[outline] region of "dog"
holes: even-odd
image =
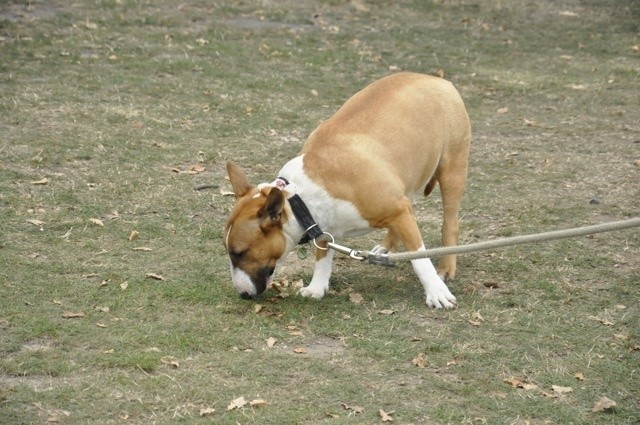
[[[300,290],[301,296],[321,299],[328,290],[334,251],[326,248],[328,241],[363,235],[375,229],[388,229],[385,238],[373,251],[380,254],[390,252],[402,244],[407,251],[425,250],[425,246],[412,210],[411,196],[415,193],[429,194],[439,183],[443,206],[442,241],[443,246],[456,246],[459,232],[459,209],[466,183],[471,135],[470,121],[461,96],[451,83],[441,78],[417,73],[402,72],[387,76],[372,83],[354,95],[332,116],[311,133],[298,155],[285,164],[273,182],[252,186],[243,170],[232,162],[227,163],[227,172],[236,200],[224,231],[224,243],[230,259],[233,284],[243,298],[251,298],[263,292],[271,283],[277,263],[302,241],[312,238],[317,249],[313,276],[309,284]],[[454,278],[456,271],[456,255],[440,258],[437,271],[429,258],[411,260],[412,266],[424,288],[427,306],[437,308],[454,308],[457,301],[444,282]]]

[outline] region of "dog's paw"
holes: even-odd
[[[389,252],[386,248],[381,245],[377,244],[379,245],[374,246],[370,251],[371,254],[376,255],[385,255],[389,253]]]
[[[455,307],[457,303],[455,296],[449,291],[445,284],[439,286],[436,288],[432,288],[427,292],[426,297],[426,304],[430,307],[441,309],[451,309]]]
[[[320,289],[312,287],[310,284],[309,286],[301,288],[299,292],[299,296],[300,294],[302,297],[318,299],[324,298],[323,297],[325,293],[325,290],[321,288]]]

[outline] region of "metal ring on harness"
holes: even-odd
[[[319,246],[316,241],[317,238],[313,238],[313,243],[317,249],[323,250],[325,251],[329,249],[328,247],[324,247],[324,248]],[[335,239],[334,238],[330,233],[326,232],[322,232],[322,235],[328,235],[331,240],[330,242],[333,243],[335,243]],[[317,226],[317,224],[313,225],[316,226]],[[308,228],[307,231],[309,230]]]

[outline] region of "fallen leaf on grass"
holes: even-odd
[[[482,316],[478,310],[477,313],[476,311],[468,322],[470,324],[474,326],[480,326],[482,322],[484,322],[485,319]]]
[[[128,287],[128,283],[129,282],[125,281],[120,284],[120,288],[123,290],[126,290]]]
[[[240,397],[236,399],[235,399],[228,405],[227,410],[229,411],[239,409],[245,406],[247,403],[244,397]]]
[[[144,252],[148,252],[152,251],[152,248],[141,246],[143,247],[135,247],[131,250],[135,251]]]
[[[104,227],[104,222],[100,219],[94,218],[90,218],[89,221],[90,222],[94,224],[99,226]]]
[[[266,341],[267,346],[268,348],[272,348],[276,345],[277,341],[277,339],[273,337],[269,337]]]
[[[495,112],[498,114],[504,114],[508,113],[509,109],[508,107],[502,107],[504,108],[500,108]]]
[[[576,372],[574,375],[575,378],[580,381],[584,381],[585,379],[584,374],[581,372]]]
[[[536,384],[528,383],[516,377],[510,377],[508,378],[504,378],[503,381],[504,382],[514,387],[514,388],[518,388],[526,390],[530,390],[538,388]]]
[[[417,357],[416,357],[411,361],[413,365],[419,368],[426,368],[427,366],[427,360],[424,353],[419,353]]]
[[[249,405],[252,407],[263,407],[269,404],[266,401],[262,399],[255,399],[251,401],[250,400]]]
[[[96,326],[100,328],[107,328],[108,326],[106,324],[100,323],[96,323]]]
[[[569,387],[565,387],[554,385],[552,385],[552,389],[554,393],[561,394],[565,394],[573,391],[573,388]]]
[[[357,305],[361,304],[364,300],[361,294],[357,293],[352,293],[350,294],[349,295],[349,301]]]
[[[210,416],[214,413],[215,413],[215,409],[213,408],[202,408],[201,410],[200,408],[199,416],[203,417]]]
[[[34,219],[28,219],[27,222],[28,223],[38,226],[42,227],[45,223],[45,222],[40,220]]]
[[[384,315],[392,315],[397,311],[389,309],[384,309],[386,310],[381,310],[377,313]]]
[[[341,406],[346,410],[347,410],[351,411],[350,415],[353,414],[360,414],[364,412],[364,408],[360,406],[351,406],[344,403],[341,403]]]
[[[147,273],[146,276],[148,278],[156,280],[164,281],[166,279],[161,275],[160,275],[153,273]]]
[[[307,354],[307,350],[303,347],[297,347],[293,349],[293,352],[297,354]]]
[[[42,178],[42,179],[35,181],[31,181],[30,184],[35,185],[45,185],[49,183],[49,182],[48,178]]]
[[[382,422],[393,422],[393,418],[390,415],[394,413],[394,411],[386,413],[383,409],[379,409],[379,413]]]
[[[606,319],[601,318],[596,316],[589,316],[588,319],[591,320],[597,321],[606,326],[614,326],[614,323]]]
[[[592,412],[601,412],[610,411],[614,410],[617,405],[618,404],[614,401],[610,399],[605,396],[602,396],[594,405],[593,409],[592,407]]]
[[[174,369],[178,369],[180,366],[179,362],[174,358],[170,356],[165,356],[167,357],[163,357],[160,359],[162,363],[169,366]]]
[[[133,241],[138,238],[139,234],[139,232],[135,230],[132,230],[128,238],[129,241]]]
[[[64,312],[62,315],[62,317],[66,319],[81,318],[85,317],[85,313],[83,312]]]
[[[258,314],[259,313],[262,311],[263,307],[263,305],[259,304],[255,304],[253,308],[254,313]]]

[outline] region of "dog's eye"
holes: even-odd
[[[247,251],[245,250],[243,251],[230,251],[229,254],[232,262],[235,263],[241,260],[245,255]]]

